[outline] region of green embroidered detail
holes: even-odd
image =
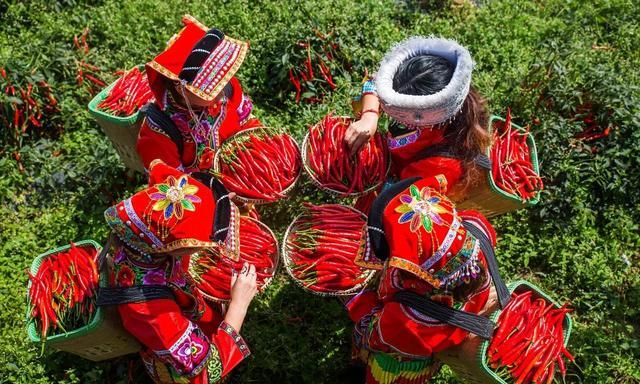
[[[395,212],[402,214],[398,219],[398,223],[402,224],[410,222],[410,231],[415,232],[422,226],[426,232],[430,233],[433,229],[433,224],[441,225],[445,223],[439,214],[449,212],[447,208],[441,205],[442,198],[437,195],[432,195],[432,189],[425,187],[419,190],[417,186],[412,184],[409,189],[409,194],[404,194],[399,197],[401,204],[395,208]]]
[[[207,364],[207,375],[210,383],[214,383],[219,381],[222,377],[223,368],[222,366],[222,362],[220,357],[219,352],[216,347],[212,345],[211,350],[211,355]]]
[[[195,211],[195,207],[192,203],[200,203],[202,199],[194,194],[198,191],[198,187],[188,184],[187,176],[183,175],[177,180],[173,176],[169,176],[166,181],[167,184],[161,183],[156,185],[158,192],[152,193],[148,196],[155,202],[152,208],[155,211],[164,211],[164,216],[165,220],[170,220],[174,215],[179,221],[183,216],[184,210]]]
[[[105,211],[105,219],[114,232],[117,234],[120,239],[136,250],[144,254],[148,254],[153,252],[153,248],[133,232],[120,218],[117,213],[116,207],[112,206]],[[120,207],[123,209],[121,204]]]

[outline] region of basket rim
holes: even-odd
[[[507,286],[510,294],[522,287],[527,288],[532,291],[536,295],[553,304],[557,308],[561,307],[557,302],[536,285],[524,279],[520,279],[510,283]],[[478,358],[482,370],[493,378],[498,384],[510,384],[499,376],[488,364],[488,359],[487,352],[491,340],[483,340],[480,346]],[[564,318],[564,326],[563,335],[565,348],[568,344],[573,325],[573,322],[570,315],[567,313]],[[502,309],[498,309],[490,316],[490,320],[495,323],[497,319],[502,312]]]
[[[285,231],[282,243],[282,250],[280,253],[282,257],[283,265],[287,273],[296,284],[305,290],[319,296],[329,297],[346,296],[354,294],[360,290],[364,289],[374,276],[377,271],[359,266],[358,267],[363,270],[362,275],[366,275],[365,280],[362,282],[347,290],[331,292],[320,292],[312,289],[306,286],[294,276],[291,266],[292,262],[287,249],[288,239],[300,218],[306,214],[302,213],[294,218]],[[335,203],[321,205],[327,205],[345,207],[360,214],[366,219],[366,215],[360,211],[352,207],[346,205]],[[365,247],[370,247],[369,243],[365,238]]]
[[[101,325],[104,320],[104,313],[102,307],[96,305],[96,309],[92,318],[87,324],[79,328],[62,333],[47,336],[45,343],[53,344],[83,336],[89,333]],[[70,249],[71,243],[51,249],[39,255],[33,260],[30,270],[32,274],[36,274],[45,258],[50,256]],[[27,333],[31,342],[35,343],[39,343],[43,341],[38,334],[35,321],[31,319],[29,314],[30,304],[28,298],[28,293],[32,283],[29,282],[27,288]],[[102,246],[94,240],[88,239],[72,243],[76,246],[93,247],[97,253],[101,252]],[[100,286],[106,284],[106,271],[100,271]]]
[[[490,189],[495,193],[506,199],[516,202],[526,207],[536,205],[540,199],[541,190],[537,191],[535,197],[526,201],[513,194],[503,190],[496,185],[493,174],[492,168],[490,168],[487,173],[487,178]],[[515,128],[526,133],[526,140],[530,150],[530,159],[532,163],[533,169],[537,175],[540,175],[539,163],[537,155],[537,148],[533,136],[530,132],[526,132],[524,128],[512,122],[511,125]],[[489,122],[489,131],[491,134],[494,121],[500,121],[505,122],[506,120],[500,116],[496,115],[491,115]],[[491,152],[493,145],[492,145],[487,148],[486,154],[491,159]]]
[[[237,195],[232,199],[242,203],[261,205],[274,203],[289,197],[287,195],[296,185],[299,180],[302,173],[302,167],[299,167],[298,173],[289,186],[288,186],[279,193],[286,196],[276,198],[275,200],[257,199],[249,198],[241,196],[238,192],[233,192]],[[234,134],[225,140],[215,152],[212,170],[217,173],[220,173],[220,157],[223,146],[227,143],[236,138],[246,134],[250,134],[251,132],[260,130],[265,131],[271,128],[263,126],[246,129]],[[301,156],[300,146],[292,135],[287,132],[282,132],[291,138],[300,156]]]
[[[245,218],[256,223],[266,229],[267,231],[272,237],[276,245],[276,251],[273,259],[274,263],[272,270],[272,276],[264,280],[264,284],[258,292],[258,294],[263,293],[271,283],[272,283],[276,276],[280,266],[280,249],[279,245],[278,240],[271,228],[261,221],[248,216],[241,216],[241,219]],[[196,289],[202,294],[204,298],[213,302],[220,303],[228,303],[231,299],[221,299],[206,293],[197,286],[197,280],[193,277],[192,268],[191,264],[194,258],[190,258],[189,274],[196,283]]]
[[[355,198],[363,196],[374,191],[384,183],[388,176],[391,166],[391,162],[389,153],[387,157],[387,166],[383,180],[362,191],[348,193],[339,191],[322,185],[315,176],[307,160],[308,155],[309,139],[312,130],[320,124],[317,123],[309,127],[303,139],[301,147],[301,161],[306,174],[315,186],[322,190],[339,196],[343,198]],[[347,116],[337,116],[335,117],[346,119],[352,121],[355,119]],[[377,129],[375,135],[382,135]],[[385,148],[385,152],[389,150]]]
[[[124,125],[134,124],[141,116],[139,109],[129,116],[115,116],[99,109],[98,106],[107,96],[110,91],[115,85],[118,80],[123,76],[121,76],[97,94],[88,104],[88,108],[91,115],[95,118],[101,118],[117,124]],[[141,70],[144,70],[145,65],[137,65],[136,67]]]

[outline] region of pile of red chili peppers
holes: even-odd
[[[30,308],[29,315],[36,322],[36,326],[40,333],[40,337],[44,341],[50,331],[58,331],[67,332],[88,324],[94,312],[96,292],[99,280],[99,275],[95,259],[97,251],[94,247],[76,246],[72,244],[68,250],[50,255],[43,262],[35,275],[29,274],[30,286],[28,294]]]
[[[305,213],[292,224],[289,236],[285,239],[289,266],[292,276],[307,288],[317,292],[326,293],[338,293],[352,289],[364,283],[368,272],[354,263],[355,258],[364,251],[366,239],[365,233],[366,217],[361,213],[349,207],[337,204],[313,205],[307,204]]]
[[[300,103],[301,97],[305,101],[311,103],[316,103],[321,102],[327,91],[334,90],[336,87],[331,70],[331,64],[338,56],[342,59],[339,46],[335,40],[334,31],[324,34],[315,29],[314,36],[305,40],[296,42],[292,49],[292,53],[294,64],[288,68],[289,81],[296,91],[295,99],[296,103]]]
[[[336,117],[329,114],[319,123],[310,128],[308,137],[306,163],[312,172],[312,177],[320,186],[346,195],[360,193],[374,188],[382,183],[386,176],[388,164],[388,155],[386,145],[380,133],[376,133],[373,138],[364,145],[353,158],[350,154],[349,147],[343,139],[352,119],[344,117]]]
[[[543,299],[535,296],[530,290],[519,294],[514,293],[510,302],[501,313],[498,319],[496,331],[487,352],[489,364],[494,370],[501,371],[506,375],[515,380],[515,384],[528,383],[552,383],[557,367],[564,379],[566,374],[565,357],[574,363],[574,357],[566,350],[563,331],[565,317],[569,310],[563,306],[559,308]]]
[[[232,260],[220,253],[218,249],[211,249],[206,251],[196,260],[192,269],[198,289],[206,295],[222,301],[230,300],[230,294],[232,271],[240,272],[245,261],[256,266],[257,286],[260,291],[273,277],[275,273],[276,262],[278,257],[277,241],[263,223],[242,215],[240,219],[240,258],[236,261]]]
[[[225,142],[220,149],[218,170],[221,175],[221,179],[226,188],[243,198],[273,202],[285,197],[284,192],[295,183],[299,175],[301,166],[300,153],[295,140],[288,134],[265,129],[259,129],[243,133]]]
[[[494,122],[494,143],[491,149],[492,173],[495,184],[502,190],[509,193],[517,196],[525,202],[536,197],[539,191],[543,190],[543,183],[541,178],[535,171],[531,159],[531,154],[530,149],[527,143],[528,132],[513,128],[511,121],[511,116],[509,109],[504,124],[498,125]]]
[[[97,107],[105,111],[116,116],[130,116],[151,100],[153,97],[146,74],[135,67],[134,67],[117,80],[113,87],[109,92],[107,96]]]

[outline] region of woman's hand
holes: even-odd
[[[373,113],[365,113],[359,120],[352,123],[346,131],[344,139],[350,149],[352,155],[356,154],[373,136],[377,130],[378,116]]]
[[[233,274],[231,284],[231,300],[225,318],[225,322],[230,325],[239,333],[244,320],[249,304],[253,299],[257,292],[257,285],[256,280],[257,276],[255,266],[245,262],[241,271]]]

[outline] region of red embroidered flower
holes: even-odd
[[[198,167],[202,170],[206,170],[210,169],[213,165],[213,163],[215,152],[210,148],[205,148],[201,156],[200,157]]]
[[[123,287],[130,287],[134,285],[136,276],[134,271],[126,265],[122,265],[119,270],[117,274],[116,279],[118,286]]]

